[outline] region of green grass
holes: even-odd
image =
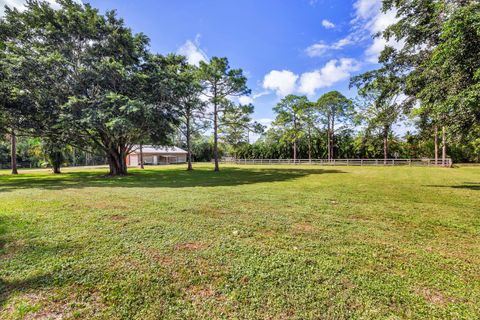
[[[55,176],[46,172],[25,171],[18,176],[11,176],[5,171],[0,172],[0,319],[32,318],[167,319],[221,318],[258,319],[338,319],[347,318],[366,319],[435,318],[480,319],[480,168],[464,167],[455,169],[402,167],[226,166],[218,173],[211,172],[211,165],[201,165],[193,172],[185,172],[183,166],[150,167],[143,171],[131,169],[132,175],[116,178],[104,177],[105,170],[65,170],[65,174]]]

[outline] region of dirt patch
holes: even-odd
[[[202,250],[206,248],[207,246],[206,244],[198,242],[187,242],[183,243],[180,243],[176,245],[175,245],[174,249],[177,250],[193,251]]]
[[[421,296],[430,303],[441,306],[446,305],[446,304],[455,302],[456,301],[452,298],[448,297],[442,293],[440,291],[428,288],[422,287],[421,288],[417,288],[415,289],[415,293]]]
[[[127,217],[123,215],[115,214],[113,216],[112,214],[109,218],[114,221],[121,221],[126,219]]]
[[[27,293],[23,294],[14,300],[12,304],[7,306],[4,311],[8,315],[16,315],[16,306],[23,305],[31,309],[23,315],[22,319],[60,319],[71,318],[75,315],[81,318],[89,318],[100,312],[105,307],[100,296],[96,292],[84,293],[72,293],[78,291],[79,288],[71,287],[72,294],[66,294],[62,299],[58,299],[58,293],[52,290],[42,291],[31,293]]]
[[[160,251],[154,248],[145,248],[143,250],[147,258],[153,260],[162,265],[166,267],[174,264],[174,260],[171,255],[172,254],[167,254]]]
[[[191,297],[203,299],[210,298],[214,296],[215,296],[215,292],[212,288],[208,287],[203,287],[197,288],[199,287],[194,287],[189,290],[189,293],[193,296]]]
[[[3,251],[3,253],[0,253],[0,261],[3,260],[8,260],[13,259],[19,250],[26,246],[26,241],[24,240],[18,240],[10,242],[5,242],[7,241],[0,240],[0,251]]]
[[[358,286],[349,280],[350,279],[343,278],[340,280],[340,284],[341,284],[343,288],[351,290],[352,289],[354,289]]]
[[[293,227],[293,228],[296,232],[309,233],[313,232],[317,229],[312,225],[307,223],[302,223],[298,224],[295,224]]]
[[[209,300],[218,302],[223,303],[226,299],[224,295],[214,290],[211,285],[194,285],[196,286],[191,286],[187,288],[186,293],[189,300],[195,305],[199,305]]]

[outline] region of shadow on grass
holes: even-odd
[[[190,172],[176,168],[167,170],[146,169],[141,171],[135,171],[127,176],[115,177],[109,177],[100,172],[72,172],[56,175],[23,174],[18,176],[0,175],[0,192],[6,192],[21,189],[39,188],[44,189],[59,190],[72,188],[103,187],[152,188],[177,188],[230,186],[285,181],[295,179],[310,175],[345,173],[339,170],[285,168],[261,168],[257,169],[225,168],[219,172],[204,169],[196,170]]]
[[[9,227],[13,224],[15,224],[15,220],[0,216],[0,319],[3,319],[1,315],[6,302],[11,296],[21,293],[27,293],[36,294],[36,290],[57,287],[70,283],[76,280],[77,272],[70,271],[74,276],[68,274],[69,269],[66,265],[54,271],[44,269],[44,266],[51,262],[52,257],[68,257],[74,252],[78,251],[80,247],[61,242],[46,244],[40,241],[39,242],[33,241],[29,242],[19,241],[19,245],[10,246],[10,248],[6,249],[6,243],[12,244],[15,240],[8,231]],[[20,272],[30,269],[34,263],[36,272],[28,276],[19,277],[19,273],[8,269],[11,268]]]
[[[466,182],[460,185],[428,185],[428,187],[446,188],[461,189],[467,189],[471,190],[480,191],[480,183],[474,182]]]
[[[32,290],[51,287],[56,279],[50,274],[41,274],[24,279],[10,282],[5,281],[0,278],[0,310],[4,305],[8,298],[15,293],[22,292],[28,292]]]

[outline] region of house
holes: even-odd
[[[155,165],[164,164],[185,163],[187,159],[187,151],[177,147],[156,147],[148,145],[142,146],[143,160],[144,164],[150,164]],[[139,146],[135,146],[132,151],[127,157],[127,166],[136,166],[140,165],[140,150]]]

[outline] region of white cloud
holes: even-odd
[[[279,71],[277,70],[272,70],[264,77],[263,86],[266,90],[267,89],[275,91],[278,96],[285,96],[294,92],[296,87],[296,83],[299,76],[290,71],[286,70]]]
[[[269,118],[259,118],[261,119],[257,119],[256,121],[264,125],[268,125],[272,123],[273,121],[273,119]]]
[[[271,129],[274,119],[268,118],[258,118],[260,119],[255,119],[253,120],[265,126],[265,130]],[[257,141],[260,137],[261,135],[255,133],[251,133],[249,137],[250,142],[253,143]]]
[[[374,37],[375,36],[385,30],[386,28],[397,20],[396,15],[396,11],[391,10],[385,13],[381,11],[382,3],[381,5],[381,0],[358,0],[354,3],[355,15],[355,19],[352,21],[356,26],[359,32],[367,33],[369,36],[374,38],[372,42],[365,51],[366,60],[372,63],[377,63],[379,55],[386,45],[392,46],[397,49],[403,48],[403,42],[399,42],[392,39],[388,41],[382,37]]]
[[[315,94],[318,89],[330,87],[339,82],[350,78],[351,74],[360,69],[360,65],[357,60],[349,58],[344,58],[340,59],[334,59],[327,62],[322,68],[308,72],[303,73],[299,75],[287,70],[280,71],[274,70],[270,72],[265,76],[263,85],[265,89],[274,90],[279,97],[283,97],[289,94],[296,93],[305,94],[311,96]]]
[[[251,96],[241,96],[237,98],[236,97],[232,97],[232,101],[235,101],[236,98],[238,102],[243,105],[252,104],[254,103],[255,99],[259,98],[266,95],[270,94],[270,91],[263,91],[261,92],[252,94]]]
[[[261,119],[256,119],[257,122],[265,126],[266,126],[267,129],[271,127],[272,123],[274,120],[270,118],[259,118]]]
[[[354,7],[356,11],[356,17],[362,19],[366,20],[371,18],[377,15],[381,8],[381,0],[358,0],[354,3]]]
[[[329,61],[320,69],[309,72],[306,72],[301,75],[298,91],[301,93],[309,95],[314,95],[317,90],[322,88],[329,87],[339,82],[350,78],[352,72],[359,70],[359,63],[354,59],[344,58],[339,60],[335,59]]]
[[[269,91],[264,91],[257,93],[253,94],[253,98],[256,99],[258,98],[269,94]]]
[[[24,0],[0,0],[0,17],[4,16],[5,11],[5,7],[6,5],[11,8],[15,8],[21,11],[25,10],[25,5],[26,1]],[[54,0],[45,0],[55,9],[59,9],[61,5]],[[80,0],[73,0],[76,2],[81,4],[83,2]]]
[[[245,105],[247,105],[253,103],[254,98],[247,96],[240,96],[238,99],[240,104]]]
[[[188,40],[177,50],[177,53],[181,55],[186,56],[189,63],[193,65],[199,65],[200,61],[208,61],[207,56],[205,52],[200,48],[200,44],[199,42],[200,36],[198,33],[194,41]]]
[[[5,6],[7,6],[11,8],[16,8],[21,11],[23,11],[25,8],[24,3],[25,5],[25,1],[23,0],[0,0],[0,17],[4,15],[5,11]]]
[[[326,19],[323,19],[322,22],[322,26],[327,29],[330,29],[335,28],[335,24],[332,22]]]
[[[365,55],[368,62],[373,63],[377,63],[379,58],[380,53],[381,53],[387,44],[387,41],[383,38],[376,38],[372,40],[374,41],[373,42],[365,51]]]
[[[364,52],[365,58],[368,62],[377,63],[379,55],[386,45],[392,46],[398,50],[403,46],[403,42],[399,42],[392,39],[387,41],[382,37],[374,37],[380,33],[397,20],[396,15],[396,11],[392,10],[386,12],[382,12],[382,0],[355,0],[353,7],[355,11],[354,18],[351,22],[353,27],[349,35],[333,43],[327,43],[321,41],[312,45],[305,49],[305,53],[311,57],[319,57],[331,51],[337,51],[342,49],[348,45],[366,43],[368,44]],[[325,20],[321,23],[327,28],[329,20]]]
[[[340,50],[344,48],[346,46],[352,44],[352,40],[351,38],[347,36],[346,38],[341,39],[336,42],[332,44],[326,44],[326,43],[322,41],[318,43],[312,45],[305,49],[305,52],[308,56],[313,57],[318,57],[323,55],[329,51],[336,50]]]
[[[305,53],[309,56],[312,57],[316,57],[320,56],[324,54],[331,49],[331,46],[321,41],[321,42],[314,44],[305,49]]]

